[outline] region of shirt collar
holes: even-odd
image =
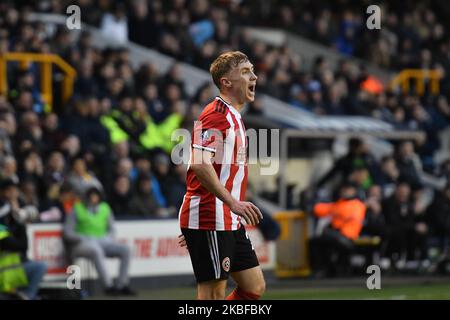
[[[216,100],[219,100],[226,104],[228,108],[232,111],[234,115],[239,117],[240,119],[241,115],[240,112],[236,109],[230,104],[223,99],[222,97],[218,96],[217,95]]]

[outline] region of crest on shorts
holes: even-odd
[[[229,272],[230,268],[230,259],[229,257],[225,257],[222,262],[222,268],[223,268],[225,272]]]

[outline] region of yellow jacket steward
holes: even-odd
[[[138,138],[140,145],[147,150],[158,148],[160,148],[167,152],[170,152],[177,142],[171,140],[172,132],[180,127],[183,119],[182,115],[175,113],[171,113],[165,120],[158,124],[156,124],[150,116],[146,116],[144,120],[145,122],[145,128]],[[129,134],[119,125],[119,121],[117,119],[121,117],[121,112],[117,110],[113,110],[109,114],[102,116],[101,121],[104,126],[108,129],[111,141],[114,144],[129,140],[130,138]]]
[[[14,292],[16,288],[22,287],[27,285],[28,283],[25,271],[21,262],[20,254],[19,253],[4,251],[0,249],[0,292]],[[7,229],[4,225],[0,224],[0,241],[10,236],[10,234]]]

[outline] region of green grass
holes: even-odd
[[[435,285],[407,286],[383,287],[379,290],[369,290],[366,288],[318,288],[296,289],[276,289],[272,291],[269,290],[264,298],[271,299],[284,299],[282,300],[299,299],[338,299],[345,300],[368,299],[374,299],[378,300],[383,299],[404,300],[421,299],[450,299],[450,284]]]
[[[369,290],[365,288],[348,287],[342,288],[332,287],[334,288],[272,288],[268,287],[263,299],[272,300],[276,299],[289,300],[300,300],[316,299],[320,300],[331,299],[349,300],[362,299],[374,299],[411,300],[416,299],[433,300],[450,299],[450,283],[444,284],[431,284],[415,285],[387,286],[383,287],[379,290]],[[144,299],[155,300],[162,299],[167,300],[194,299],[196,294],[195,288],[185,287],[180,288],[160,289],[140,291],[137,299]]]

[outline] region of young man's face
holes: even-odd
[[[255,90],[257,77],[254,72],[254,66],[248,61],[240,63],[237,67],[232,69],[227,78],[231,83],[230,89],[232,93],[235,97],[239,103],[253,102],[255,98]]]

